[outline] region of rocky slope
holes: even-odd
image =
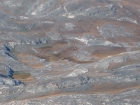
[[[139,0],[61,0],[0,0],[0,105],[139,105],[140,103],[140,23],[140,4]]]

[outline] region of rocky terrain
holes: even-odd
[[[139,0],[0,0],[0,105],[140,105],[140,23],[140,4]]]

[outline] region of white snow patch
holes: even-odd
[[[86,69],[77,69],[75,70],[67,76],[74,77],[80,75],[89,71]]]
[[[123,9],[124,7],[120,4],[119,3],[119,7]]]
[[[39,23],[44,23],[53,24],[55,22],[49,21],[42,21]]]
[[[69,18],[75,18],[75,16],[69,13],[67,16]]]
[[[39,52],[33,48],[32,49],[33,51],[37,53]]]
[[[73,23],[65,23],[65,28],[71,31],[71,29],[72,31],[75,26]]]
[[[116,20],[121,21],[129,21],[133,23],[138,24],[137,20],[132,19],[132,18],[127,17],[123,17]]]
[[[84,38],[75,38],[75,39],[85,43],[86,44],[88,44],[88,40]]]
[[[37,13],[35,12],[30,13],[33,15],[37,15]]]
[[[22,16],[20,16],[20,19],[28,19],[28,17]]]
[[[14,42],[9,42],[10,45],[13,49],[15,47],[16,43]]]

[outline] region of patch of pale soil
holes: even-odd
[[[29,73],[25,73],[21,72],[21,74],[19,71],[17,74],[16,72],[13,76],[13,78],[21,81],[26,83],[29,82],[34,81],[34,77]]]

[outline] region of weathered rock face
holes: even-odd
[[[140,27],[139,23],[140,21],[140,4],[139,0],[62,0],[0,0],[0,105],[68,105],[136,105],[140,104]]]

